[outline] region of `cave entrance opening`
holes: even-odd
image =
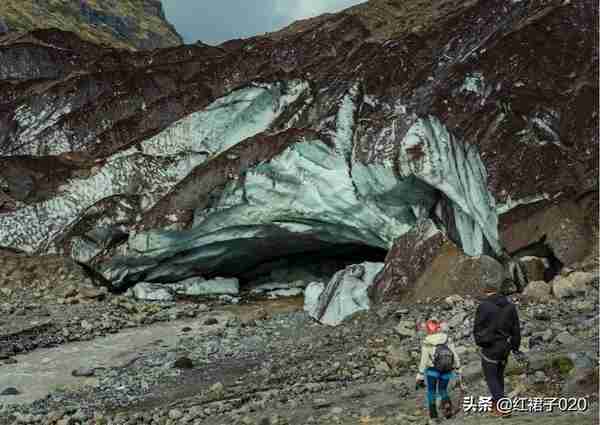
[[[245,271],[234,276],[240,280],[240,288],[242,292],[258,291],[262,288],[266,290],[290,288],[300,290],[312,282],[318,281],[327,283],[334,274],[350,265],[366,262],[384,262],[388,250],[361,244],[328,244],[319,249],[313,249],[286,255],[267,258],[259,264]]]
[[[559,275],[564,265],[556,256],[554,252],[547,242],[544,235],[540,240],[522,248],[511,254],[514,257],[520,260],[530,256],[537,257],[543,259],[545,263],[544,278],[544,282],[550,282],[558,275]],[[528,280],[531,281],[531,277],[527,276]]]

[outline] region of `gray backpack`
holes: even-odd
[[[436,346],[434,353],[433,360],[433,364],[434,368],[443,373],[451,372],[454,368],[454,355],[446,343]]]

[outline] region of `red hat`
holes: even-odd
[[[429,320],[425,323],[425,327],[427,334],[433,334],[438,332],[441,330],[441,326],[439,322],[436,320]]]

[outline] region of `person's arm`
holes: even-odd
[[[516,304],[513,309],[513,320],[511,334],[511,350],[514,352],[520,352],[521,336],[520,322]]]
[[[454,357],[455,365],[455,371],[460,375],[462,375],[462,367],[461,363],[460,358],[453,343],[449,343],[448,346],[449,348],[452,352]]]
[[[485,343],[482,339],[482,332],[485,328],[484,327],[484,318],[482,304],[480,304],[477,308],[474,321],[473,334],[475,341],[476,345],[481,346]]]

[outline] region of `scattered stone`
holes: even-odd
[[[61,291],[59,296],[66,299],[73,297],[75,297],[78,293],[78,288],[73,285],[68,285]]]
[[[9,396],[16,395],[20,394],[20,391],[13,387],[9,387],[0,392],[0,396]]]
[[[209,317],[204,321],[204,325],[209,326],[217,325],[219,322],[216,318],[212,317]]]
[[[101,299],[105,297],[107,293],[107,288],[103,287],[98,288],[92,287],[80,287],[79,290],[79,295],[81,298],[88,299]]]
[[[469,313],[463,312],[459,312],[455,314],[454,314],[448,322],[448,326],[452,329],[456,328],[464,324],[465,320],[469,315]]]
[[[193,362],[190,358],[186,357],[180,357],[175,361],[174,366],[175,368],[182,369],[190,369],[194,368],[194,366]]]
[[[524,298],[531,302],[546,303],[551,300],[551,293],[552,287],[547,283],[543,281],[533,281],[528,284],[524,290],[523,293]]]
[[[183,417],[185,415],[180,410],[176,409],[173,409],[169,411],[168,416],[170,419],[177,420]]]
[[[546,382],[547,378],[547,377],[543,371],[536,371],[533,376],[532,383],[535,384],[542,384]]]
[[[82,368],[76,369],[72,371],[72,376],[77,377],[90,377],[95,375],[95,370],[92,368],[84,368],[86,367]]]
[[[556,340],[561,344],[568,346],[575,345],[579,342],[578,339],[566,331],[564,331],[557,335]]]
[[[396,333],[402,336],[408,337],[412,337],[416,335],[416,325],[414,321],[413,321],[404,320],[399,322],[397,326],[395,328]]]
[[[194,277],[177,283],[168,285],[171,288],[178,294],[190,296],[230,295],[235,296],[239,294],[239,280],[236,278],[224,278],[220,277],[210,280],[206,280],[201,277]]]
[[[394,345],[390,345],[387,349],[388,353],[385,357],[387,364],[393,369],[408,367],[412,364],[412,359],[408,352],[405,351],[402,347]]]
[[[454,294],[456,295],[451,295],[445,298],[444,301],[445,303],[449,305],[454,306],[464,301],[463,297],[459,296],[461,295]]]
[[[557,276],[552,282],[552,292],[558,299],[568,298],[585,295],[589,291],[588,285],[593,281],[594,277],[593,273],[578,272],[569,274],[568,276]]]
[[[552,317],[551,312],[547,309],[535,309],[533,313],[533,317],[538,320],[544,321],[548,321],[552,319]]]
[[[332,405],[332,402],[322,398],[318,398],[313,400],[313,405],[314,407],[319,409],[329,407]]]
[[[134,297],[139,300],[152,301],[173,301],[174,297],[170,290],[164,285],[150,283],[146,283],[142,282],[135,285],[131,290]]]
[[[219,382],[214,384],[209,388],[209,392],[214,398],[219,399],[223,398],[225,392],[224,387],[225,386],[221,383]]]

